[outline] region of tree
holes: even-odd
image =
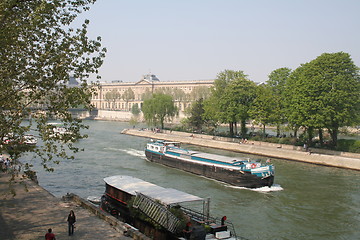
[[[137,103],[133,105],[131,111],[134,116],[138,117],[141,111]]]
[[[117,90],[113,89],[111,92],[107,92],[105,95],[105,100],[108,101],[109,105],[109,108],[115,108],[115,106],[116,100],[120,99],[121,95]],[[112,106],[109,104],[112,103]]]
[[[352,125],[359,122],[360,108],[360,85],[359,68],[353,62],[349,54],[341,52],[336,53],[324,53],[311,62],[304,64],[293,72],[286,87],[289,94],[287,101],[289,109],[288,114],[291,122],[305,127],[307,131],[309,144],[311,144],[314,129],[318,129],[327,128],[331,136],[333,145],[337,146],[337,137],[339,127]]]
[[[19,142],[31,128],[36,130],[43,143],[42,145],[32,150],[42,159],[43,166],[48,170],[54,170],[47,165],[48,161],[58,162],[54,157],[65,158],[73,158],[67,149],[73,153],[79,150],[72,143],[78,139],[86,136],[79,133],[84,126],[79,119],[74,119],[67,109],[82,105],[90,109],[90,99],[92,92],[86,81],[89,75],[93,73],[97,74],[98,69],[102,64],[106,49],[101,49],[100,36],[95,40],[88,39],[87,32],[88,21],[87,19],[79,29],[73,29],[70,25],[78,14],[89,9],[88,5],[94,2],[93,0],[62,0],[52,1],[36,0],[32,1],[14,0],[1,0],[0,6],[0,84],[2,92],[0,98],[0,135],[1,141],[10,137],[13,143],[14,157],[18,157],[21,152],[16,150]],[[47,123],[50,117],[56,117],[72,133],[65,136],[57,136],[53,134],[52,129]],[[78,87],[71,87],[67,85],[70,75],[81,81]],[[22,125],[25,118],[30,118],[29,124]]]
[[[190,94],[190,99],[194,101],[195,100],[203,99],[207,99],[210,95],[210,88],[205,86],[197,86],[199,87],[194,87]]]
[[[128,110],[128,102],[135,99],[135,95],[132,89],[130,88],[129,88],[123,93],[122,98],[126,103],[126,107]]]
[[[200,131],[201,133],[202,127],[205,122],[203,117],[204,111],[203,99],[201,98],[194,102],[192,106],[191,105],[190,113],[189,122],[188,120],[189,125],[196,129],[199,133]]]
[[[244,137],[247,133],[246,126],[246,122],[250,117],[250,110],[256,97],[257,91],[256,92],[257,87],[255,83],[247,79],[244,74],[244,77],[239,78],[231,82],[226,88],[224,94],[221,98],[219,103],[222,109],[224,110],[222,118],[226,121],[235,123],[240,121],[241,129],[241,135]],[[231,131],[230,133],[232,136],[233,134]]]
[[[205,101],[204,106],[205,110],[204,117],[208,120],[213,122],[215,121],[219,121],[222,123],[229,123],[230,135],[233,136],[234,134],[234,126],[236,129],[236,124],[238,120],[236,111],[239,109],[232,104],[235,102],[231,102],[231,97],[234,97],[231,92],[229,85],[233,82],[242,79],[246,79],[246,76],[243,71],[224,70],[217,75],[217,78],[214,83],[214,87],[211,88],[211,95],[209,99]]]
[[[173,96],[174,100],[181,102],[185,100],[186,96],[185,92],[183,92],[185,91],[179,88],[175,88],[174,90],[173,88],[173,91],[171,95]]]
[[[218,99],[213,95],[215,94],[210,94],[210,97],[207,99],[203,101],[203,104],[204,112],[202,115],[209,132],[211,133],[215,133],[215,131],[218,126],[220,122],[220,107],[218,104]]]
[[[269,118],[269,123],[274,123],[277,127],[277,136],[281,135],[280,134],[280,125],[286,123],[284,97],[286,94],[285,88],[287,80],[291,74],[291,69],[283,67],[273,71],[269,74],[268,79],[266,83],[270,90],[273,97],[269,100],[274,103],[273,107],[270,109],[271,111]]]
[[[132,125],[136,125],[138,122],[139,116],[141,112],[141,111],[137,103],[136,103],[132,105],[131,112],[133,115],[130,120],[129,123]]]
[[[257,95],[254,101],[250,110],[250,114],[253,119],[256,123],[261,123],[263,127],[263,136],[265,136],[266,126],[266,125],[271,123],[274,122],[274,117],[276,114],[278,109],[277,108],[277,102],[269,86],[267,85],[260,85],[257,89]]]
[[[322,92],[317,95],[322,104],[321,114],[324,119],[324,125],[328,130],[331,136],[333,145],[337,146],[337,137],[339,128],[345,126],[350,126],[359,123],[360,109],[360,80],[359,69],[353,62],[349,54],[342,52],[336,53],[325,53],[310,62],[311,72],[310,76],[313,82],[321,83],[321,88],[317,90]]]
[[[153,93],[147,88],[146,87],[145,91],[141,96],[142,101],[147,100],[145,99],[150,99],[151,98]]]
[[[157,126],[155,125],[160,124],[162,129],[164,128],[164,124],[165,120],[169,120],[173,117],[178,113],[177,107],[175,106],[173,101],[172,96],[163,94],[153,94],[152,98],[148,99],[146,99],[143,103],[142,112],[143,110],[144,118],[149,123],[147,124]]]
[[[307,134],[307,144],[311,145],[311,142],[314,136],[314,129],[322,127],[324,123],[323,123],[322,119],[321,114],[322,103],[318,97],[318,92],[321,88],[321,83],[313,83],[309,74],[311,73],[310,68],[310,64],[306,63],[297,68],[291,75],[286,86],[287,90],[286,91],[288,95],[286,97],[287,111],[286,113],[289,124],[293,126],[304,127],[305,131]]]

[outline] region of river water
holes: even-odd
[[[121,130],[130,127],[126,122],[85,121],[89,128],[86,133],[90,136],[86,139],[79,141],[78,146],[85,148],[85,151],[78,153],[73,161],[65,160],[55,167],[55,172],[49,173],[42,170],[38,160],[30,160],[29,156],[24,156],[23,161],[30,161],[38,172],[38,178],[40,185],[59,198],[67,193],[74,193],[86,199],[89,196],[100,196],[104,191],[104,185],[103,178],[114,175],[127,175],[134,176],[164,187],[174,188],[201,197],[211,197],[211,214],[220,217],[226,215],[228,219],[234,223],[238,235],[246,239],[327,239],[360,239],[360,171],[333,168],[277,159],[273,159],[273,163],[276,167],[275,186],[271,189],[267,188],[252,190],[232,187],[225,184],[146,161],[144,153],[144,148],[148,140],[144,138],[120,134]],[[244,156],[254,158],[260,157],[187,145],[186,148],[232,156]]]

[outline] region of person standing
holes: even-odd
[[[49,228],[47,233],[45,235],[45,240],[56,240],[55,235],[56,234],[52,233],[52,229],[50,228]]]
[[[74,234],[74,225],[76,221],[76,218],[73,210],[71,210],[68,216],[68,220],[67,218],[68,224],[68,230],[69,236]]]
[[[192,228],[192,223],[190,222],[189,221],[186,225],[184,231],[183,229],[184,237],[184,238],[188,240],[189,239],[191,238]]]

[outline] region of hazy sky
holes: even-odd
[[[226,69],[244,71],[254,82],[265,82],[270,72],[281,67],[297,68],[300,64],[308,62],[325,52],[329,53],[342,51],[350,54],[356,65],[360,67],[360,0],[354,0],[98,0],[89,11],[81,15],[81,19],[85,18],[90,20],[89,35],[93,38],[101,35],[103,45],[109,50],[100,72],[103,81],[122,80],[126,82],[137,82],[141,76],[150,72],[158,76],[161,81],[215,79],[218,73]]]

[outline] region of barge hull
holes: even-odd
[[[236,186],[250,188],[257,188],[267,186],[271,187],[274,181],[274,176],[270,176],[265,178],[261,178],[252,174],[249,172],[241,172],[224,168],[219,167],[200,164],[179,159],[171,157],[161,154],[157,154],[147,150],[145,152],[146,157],[149,161],[161,164],[170,167],[186,171],[195,174],[203,176],[223,182]]]

